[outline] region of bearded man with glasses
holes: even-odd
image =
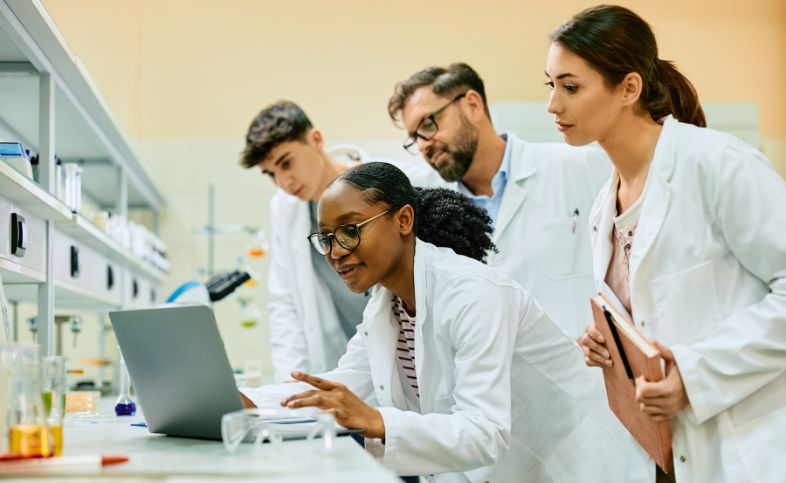
[[[408,135],[402,146],[413,155],[421,155],[444,180],[456,183],[456,189],[466,195],[478,206],[487,210],[493,222],[493,237],[500,253],[489,256],[488,265],[496,266],[520,283],[567,333],[576,339],[592,320],[588,299],[595,291],[592,275],[591,257],[587,221],[594,198],[609,176],[611,165],[603,152],[596,148],[574,148],[562,143],[529,143],[509,133],[497,133],[491,120],[483,80],[468,64],[458,63],[443,67],[428,67],[397,84],[388,104],[389,116],[406,130]]]

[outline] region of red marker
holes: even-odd
[[[44,458],[36,458],[22,457],[14,455],[2,455],[0,458],[0,474],[4,475],[13,474],[35,474],[39,473],[44,474],[57,473],[63,471],[70,472],[74,470],[82,470],[92,468],[97,470],[104,466],[112,465],[127,462],[130,458],[123,456],[81,455]]]

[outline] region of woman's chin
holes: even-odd
[[[584,146],[590,144],[595,140],[589,139],[570,133],[565,132],[567,133],[563,133],[563,138],[566,143],[571,146],[577,147]]]
[[[364,280],[364,279],[356,275],[351,277],[342,279],[345,284],[352,292],[357,293],[362,293],[368,291],[373,285]]]

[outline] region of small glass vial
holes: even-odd
[[[119,368],[120,376],[120,392],[115,407],[115,412],[117,416],[133,416],[136,412],[136,405],[130,396],[130,378],[121,352],[119,358],[120,364]]]

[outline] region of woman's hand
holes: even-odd
[[[355,429],[361,429],[365,437],[374,438],[384,438],[385,434],[384,421],[378,410],[369,406],[343,385],[329,381],[307,374],[295,371],[291,374],[294,379],[314,386],[316,390],[311,390],[290,396],[281,401],[281,405],[288,408],[317,407],[333,414],[339,424],[345,427]]]
[[[680,373],[673,355],[672,351],[653,340],[653,344],[657,347],[665,361],[665,378],[657,382],[647,382],[642,376],[636,380],[636,398],[639,404],[641,411],[648,415],[653,421],[659,422],[666,421],[675,416],[690,403]]]
[[[577,341],[584,352],[585,358],[585,364],[589,366],[602,367],[612,367],[612,361],[610,358],[610,354],[605,345],[605,339],[594,323],[587,326],[585,333]]]

